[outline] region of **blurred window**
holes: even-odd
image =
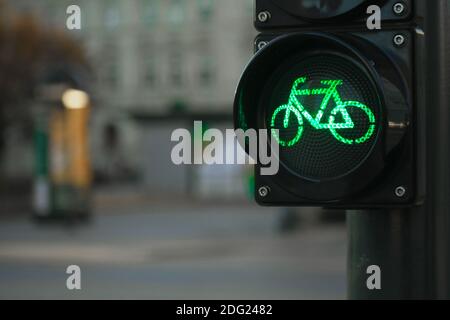
[[[101,85],[108,89],[118,88],[117,87],[119,83],[120,76],[118,63],[120,60],[120,48],[117,42],[117,40],[114,35],[110,35],[104,38],[98,56],[95,60],[94,66],[97,67],[100,75]]]
[[[110,89],[115,89],[118,87],[119,81],[119,69],[117,64],[113,62],[111,62],[106,66],[105,75],[105,85]]]
[[[211,55],[204,55],[201,59],[200,63],[199,74],[199,82],[201,86],[206,87],[210,87],[212,86],[215,79],[215,75],[214,68],[213,59]]]
[[[197,0],[199,11],[200,18],[202,22],[208,22],[211,20],[214,10],[214,0]]]
[[[160,8],[160,3],[156,0],[143,0],[142,5],[142,12],[144,24],[148,26],[154,26],[157,22],[158,17]]]
[[[157,84],[157,71],[156,64],[154,56],[148,56],[150,57],[146,57],[144,69],[144,78],[143,80],[146,87],[149,87],[154,88]]]
[[[182,57],[180,51],[179,52],[178,50],[173,52],[170,56],[169,62],[170,66],[170,84],[168,85],[175,87],[181,87],[183,84],[183,70]]]
[[[117,28],[120,24],[121,20],[121,15],[119,2],[116,0],[109,0],[104,3],[104,23],[107,29],[113,29]]]
[[[172,26],[178,26],[180,25],[184,22],[185,18],[185,0],[169,0],[169,3],[168,20]]]

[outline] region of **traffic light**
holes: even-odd
[[[236,94],[234,108],[236,129],[265,129],[278,144],[280,168],[275,176],[260,175],[261,162],[257,161],[255,175],[256,201],[263,205],[288,206],[316,206],[350,208],[401,207],[419,204],[423,199],[421,167],[423,106],[423,32],[421,28],[421,11],[426,1],[302,0],[255,0],[255,26],[261,33],[255,41],[255,54],[242,75]],[[367,24],[372,15],[380,17],[381,29],[372,30]]]

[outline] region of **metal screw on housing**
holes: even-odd
[[[264,48],[268,43],[267,41],[263,41],[259,42],[257,46],[258,50],[260,50]]]
[[[258,192],[260,196],[260,197],[264,198],[268,196],[270,192],[270,188],[266,186],[262,186],[264,187],[259,188]]]
[[[399,47],[403,46],[406,42],[406,38],[405,36],[401,34],[398,34],[394,36],[393,41],[395,46]]]
[[[393,11],[396,15],[400,16],[404,14],[406,10],[406,8],[405,4],[401,2],[396,2],[393,7]]]
[[[400,186],[395,189],[395,194],[398,198],[402,198],[406,195],[406,191],[407,192],[405,187],[401,186]]]
[[[266,11],[263,11],[259,13],[257,17],[259,22],[264,23],[265,23],[270,20],[271,16],[270,12]]]

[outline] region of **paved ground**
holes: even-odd
[[[25,218],[8,218],[0,222],[0,298],[75,299],[82,298],[168,299],[345,299],[345,225],[314,225],[302,228],[290,235],[279,235],[276,227],[279,214],[271,209],[241,206],[211,206],[186,209],[154,206],[150,207],[98,215],[91,225],[80,227],[72,227],[56,225],[37,225]],[[77,293],[66,290],[66,267],[73,264],[79,265],[82,270],[82,290]]]

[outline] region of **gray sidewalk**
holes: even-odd
[[[90,226],[71,228],[55,225],[35,225],[25,218],[10,219],[0,224],[0,298],[61,298],[68,299],[89,298],[164,299],[339,299],[345,298],[345,227],[341,225],[320,226],[316,225],[305,227],[291,235],[280,235],[276,230],[278,213],[272,209],[263,209],[255,207],[208,206],[194,209],[148,207],[134,210],[130,213],[99,214]],[[82,291],[70,292],[65,287],[66,276],[65,268],[74,263],[82,268]]]

